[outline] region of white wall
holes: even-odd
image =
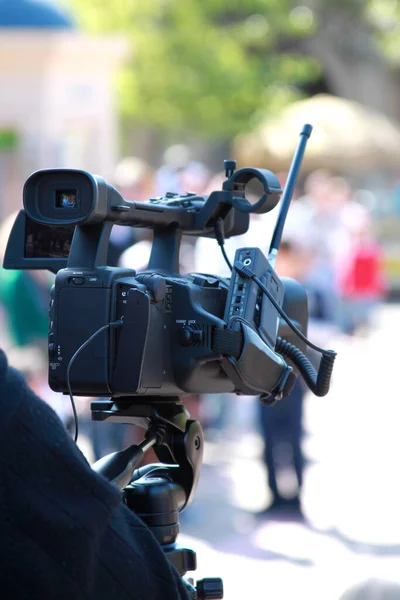
[[[127,44],[119,38],[92,38],[71,32],[54,33],[36,31],[0,30],[0,130],[11,129],[18,133],[19,144],[12,161],[17,167],[17,172],[0,174],[0,197],[2,204],[0,216],[4,216],[22,206],[22,185],[27,176],[36,169],[55,167],[79,168],[89,170],[108,178],[112,177],[117,159],[118,131],[116,96],[114,85],[114,74],[127,52]]]

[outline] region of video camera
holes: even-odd
[[[281,315],[289,314],[290,318],[305,335],[307,328],[307,300],[304,288],[293,280],[280,280],[271,263],[258,248],[242,248],[237,251],[230,281],[213,275],[196,273],[179,275],[179,249],[182,235],[215,237],[223,250],[224,238],[247,232],[250,212],[267,213],[276,206],[282,192],[279,180],[271,171],[251,168],[235,169],[235,161],[225,161],[226,180],[221,189],[205,197],[189,192],[182,196],[172,193],[144,202],[127,201],[104,179],[81,170],[49,169],[35,172],[26,181],[23,193],[24,210],[19,214],[9,239],[4,262],[4,268],[47,269],[57,274],[51,291],[49,311],[49,385],[54,391],[87,396],[137,397],[149,396],[161,398],[196,393],[234,393],[259,396],[266,402],[271,402],[287,394],[293,386],[297,369],[302,372],[311,388],[316,381],[304,367],[304,335],[295,351],[279,341],[292,335]],[[142,272],[107,266],[106,259],[111,228],[114,224],[153,229],[154,235],[148,270]],[[262,196],[253,205],[246,195],[247,186],[255,179],[262,187]],[[324,372],[324,394],[329,387]],[[282,206],[278,229],[283,227]]]
[[[125,200],[116,189],[97,176],[81,170],[51,169],[34,172],[26,181],[23,194],[24,208],[17,216],[7,246],[3,267],[11,269],[46,269],[56,274],[49,301],[49,385],[55,391],[69,393],[76,418],[73,394],[112,398],[91,402],[92,420],[134,423],[147,429],[143,442],[102,458],[91,467],[123,490],[124,503],[146,523],[160,543],[168,559],[182,576],[196,569],[196,552],[178,546],[179,514],[192,501],[201,469],[204,443],[201,425],[190,417],[180,397],[195,393],[233,393],[259,396],[264,404],[270,405],[290,392],[299,372],[315,395],[324,396],[328,391],[336,353],[314,346],[306,337],[308,316],[306,291],[298,281],[279,278],[273,268],[296,179],[311,127],[305,124],[290,170],[267,258],[255,246],[237,249],[232,267],[224,248],[224,238],[247,232],[251,212],[266,213],[276,206],[282,191],[277,177],[270,171],[250,168],[236,169],[235,161],[225,161],[226,180],[220,189],[207,196],[169,194],[142,203]],[[113,224],[153,229],[153,242],[148,269],[143,272],[107,266],[107,250]],[[179,274],[179,253],[182,234],[215,238],[232,273],[229,279],[203,273]],[[203,600],[223,597],[222,579],[206,578],[196,583],[184,580],[190,599]],[[304,353],[307,345],[322,353],[318,374]],[[246,192],[253,179],[262,187],[262,196],[253,203]],[[151,447],[161,462],[136,468]],[[79,433],[76,420],[75,442]]]

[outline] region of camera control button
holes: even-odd
[[[54,358],[56,354],[56,347],[55,343],[49,343],[48,345],[48,349],[49,357]]]
[[[82,277],[76,277],[72,278],[72,283],[76,285],[83,285],[85,283],[85,279]]]
[[[192,329],[189,327],[184,327],[180,329],[178,333],[179,337],[179,341],[181,345],[186,346],[190,346],[193,344],[192,337]]]
[[[180,344],[186,346],[190,346],[200,344],[203,342],[203,333],[201,330],[195,329],[190,326],[183,326],[179,331],[179,340]]]

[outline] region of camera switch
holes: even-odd
[[[179,330],[178,336],[179,334],[179,341],[181,345],[186,346],[191,346],[192,344],[192,332],[191,328],[187,327],[184,327]]]
[[[195,329],[190,326],[185,326],[179,330],[179,340],[180,344],[186,346],[190,346],[200,344],[203,342],[203,334],[202,330]]]

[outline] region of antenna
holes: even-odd
[[[282,198],[279,215],[274,230],[269,251],[268,259],[272,267],[274,267],[287,215],[294,190],[304,153],[305,148],[312,131],[312,126],[309,124],[305,124],[300,134],[300,139],[292,161]]]

